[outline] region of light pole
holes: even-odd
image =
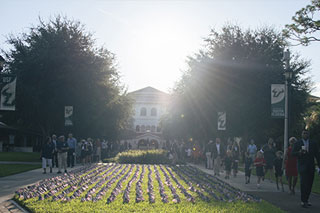
[[[292,72],[289,65],[290,58],[290,54],[289,50],[285,50],[283,54],[283,60],[285,63],[285,74],[284,72],[285,80],[285,110],[284,129],[284,152],[285,154],[288,147],[288,97],[288,92],[289,82],[292,78]],[[284,158],[285,160],[285,155]]]

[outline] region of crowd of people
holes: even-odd
[[[111,153],[122,151],[129,148],[129,147],[126,148],[121,145],[103,140],[98,139],[94,140],[92,138],[82,139],[78,142],[71,132],[66,139],[64,135],[57,137],[54,133],[51,137],[47,137],[45,142],[42,148],[41,154],[43,173],[47,174],[47,166],[51,174],[54,167],[58,168],[58,175],[63,171],[67,174],[67,168],[69,167],[73,168],[76,162],[83,164],[81,165],[90,164],[96,162],[100,162],[102,159],[110,157]]]
[[[241,160],[244,164],[245,178],[245,184],[250,184],[251,172],[254,167],[256,171],[257,181],[257,188],[261,187],[262,182],[266,178],[271,181],[274,175],[277,189],[284,191],[283,180],[283,174],[287,178],[290,194],[295,194],[295,189],[298,178],[298,174],[300,175],[301,197],[301,205],[306,208],[311,205],[309,198],[311,192],[315,171],[315,167],[314,158],[320,166],[320,154],[318,145],[309,139],[309,133],[306,129],[302,133],[302,140],[298,140],[294,137],[290,137],[288,149],[283,152],[277,149],[273,139],[270,137],[265,145],[258,147],[253,139],[245,146],[236,139],[228,138],[224,144],[220,138],[216,138],[215,141],[209,140],[207,144],[200,143],[191,139],[188,141],[179,140],[167,141],[162,148],[168,150],[168,157],[174,165],[180,161],[198,163],[204,162],[207,169],[213,170],[215,176],[220,176],[223,167],[225,172],[225,179],[229,179],[237,176],[239,163]],[[101,159],[109,157],[112,152],[119,152],[130,149],[130,144],[126,143],[121,144],[98,139],[94,140],[90,138],[86,139],[81,139],[79,144],[70,132],[66,140],[64,135],[57,137],[55,134],[47,138],[41,153],[43,172],[45,175],[48,164],[50,173],[55,165],[58,169],[58,173],[67,172],[67,167],[74,167],[77,155],[78,162],[83,164],[83,165],[101,161]],[[320,168],[316,171],[320,174]]]
[[[301,206],[307,208],[311,205],[309,198],[311,191],[316,170],[315,167],[315,158],[320,168],[320,152],[317,144],[309,139],[309,131],[303,130],[300,141],[294,137],[290,138],[287,150],[280,150],[272,138],[268,139],[266,144],[258,146],[252,138],[247,146],[238,140],[228,139],[223,143],[220,137],[214,140],[210,140],[205,144],[190,140],[185,142],[174,140],[168,142],[165,148],[169,151],[169,155],[173,162],[177,164],[177,159],[184,161],[196,163],[204,162],[207,169],[213,170],[215,176],[220,176],[224,167],[225,179],[229,179],[233,176],[237,176],[239,161],[243,162],[245,174],[245,184],[250,184],[250,180],[252,169],[255,169],[257,180],[257,188],[261,188],[261,185],[265,178],[271,180],[275,177],[276,186],[278,190],[284,191],[283,180],[283,175],[287,179],[289,190],[289,194],[294,195],[298,177],[300,175]],[[318,167],[316,172],[320,175],[320,170]]]
[[[294,136],[290,138],[288,148],[284,154],[281,150],[277,150],[273,139],[269,138],[267,143],[259,149],[252,139],[244,152],[244,155],[245,184],[250,184],[251,170],[255,167],[257,179],[257,188],[260,188],[262,182],[267,177],[272,183],[272,177],[275,177],[277,189],[284,191],[283,180],[283,176],[285,175],[287,179],[290,194],[294,195],[298,177],[298,173],[300,176],[301,198],[301,206],[305,208],[311,206],[309,200],[315,173],[315,158],[320,168],[320,154],[318,145],[309,139],[309,133],[306,129],[302,133],[301,140],[297,140]],[[226,147],[223,145],[220,138],[216,138],[215,144],[211,139],[207,144],[205,153],[206,159],[206,169],[213,169],[215,175],[219,176],[221,171],[221,166],[224,165],[225,173],[225,178],[230,179],[232,169],[233,171],[233,176],[236,176],[240,156],[238,144],[230,139]],[[317,172],[320,176],[320,170],[318,167]]]

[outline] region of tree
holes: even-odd
[[[26,127],[34,129],[40,129],[44,135],[55,133],[65,133],[72,130],[76,135],[84,137],[91,136],[107,136],[112,138],[116,137],[118,130],[125,125],[130,110],[130,104],[120,83],[118,73],[116,69],[114,54],[102,47],[96,47],[92,35],[86,32],[81,22],[68,20],[67,18],[58,16],[46,23],[39,18],[39,25],[31,28],[29,32],[19,37],[9,36],[8,43],[13,46],[11,50],[6,52],[7,63],[9,72],[17,75],[17,92],[16,103],[17,113],[13,120]],[[74,106],[74,126],[70,128],[64,127],[64,106]]]
[[[292,17],[293,24],[288,24],[286,25],[286,29],[283,30],[284,35],[289,38],[298,42],[303,45],[307,45],[314,41],[320,41],[319,33],[320,27],[320,19],[318,19],[320,14],[319,12],[320,10],[320,0],[312,0],[310,5],[308,5],[304,8],[303,8],[296,12],[295,16]]]
[[[307,128],[310,132],[310,136],[312,140],[318,142],[316,143],[320,144],[320,135],[319,131],[320,125],[320,105],[318,102],[314,101],[310,101],[310,106],[306,112],[304,118],[306,126],[306,130]]]
[[[207,48],[194,57],[189,57],[189,68],[175,87],[173,102],[166,119],[163,122],[166,134],[172,137],[190,137],[201,139],[206,139],[218,136],[222,137],[229,136],[255,137],[262,144],[265,137],[280,137],[283,133],[283,119],[271,119],[270,89],[271,84],[284,83],[284,71],[282,57],[286,44],[283,37],[273,29],[267,28],[254,31],[250,30],[244,31],[239,26],[229,25],[222,28],[222,32],[212,31],[206,40]],[[300,60],[298,56],[293,56],[290,69],[295,73],[291,83],[291,110],[290,117],[293,131],[297,124],[303,121],[302,113],[305,109],[310,83],[309,79],[302,78],[309,66],[308,62]],[[217,132],[217,114],[221,111],[227,111],[227,132]]]

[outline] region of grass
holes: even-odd
[[[19,173],[40,168],[41,167],[40,163],[39,165],[34,165],[16,164],[0,164],[0,177],[3,177]]]
[[[36,152],[31,153],[25,152],[0,152],[0,161],[9,161],[32,162],[40,162],[40,153]]]
[[[282,212],[280,209],[264,201],[260,202],[246,202],[242,201],[228,202],[221,202],[213,200],[213,199],[208,202],[202,201],[197,195],[197,194],[189,190],[187,191],[196,198],[196,202],[194,204],[188,201],[182,193],[177,188],[177,192],[181,199],[181,203],[176,203],[172,202],[172,195],[170,190],[165,183],[165,178],[163,173],[160,169],[159,165],[156,165],[159,171],[163,183],[165,187],[165,191],[169,199],[169,203],[163,203],[160,198],[158,181],[155,178],[154,166],[152,164],[152,175],[155,197],[155,203],[151,204],[148,201],[147,188],[149,170],[145,164],[145,172],[142,184],[143,194],[145,201],[137,203],[135,201],[135,189],[136,183],[140,176],[142,165],[140,165],[140,170],[139,175],[136,181],[133,182],[130,192],[130,202],[127,204],[123,204],[123,198],[122,196],[127,184],[136,170],[136,168],[134,168],[131,175],[123,182],[121,191],[113,203],[108,204],[105,202],[116,185],[118,181],[115,182],[109,189],[103,199],[96,202],[87,201],[82,203],[79,198],[63,203],[59,201],[51,201],[51,199],[38,200],[37,197],[25,200],[19,199],[16,195],[15,200],[32,212],[127,212],[196,212],[264,212]],[[174,172],[176,177],[184,186],[188,190],[188,186]],[[176,189],[177,185],[169,174],[172,183]]]
[[[315,173],[313,185],[312,190],[313,194],[314,193],[320,194],[320,178],[318,174],[316,173]],[[287,178],[286,180],[285,174],[282,179],[283,183],[284,184],[288,185]],[[298,178],[296,188],[300,189],[300,184],[299,175]],[[251,172],[252,175],[256,175],[256,170],[254,167]],[[274,183],[275,185],[276,179],[274,175],[272,177],[271,175],[271,179]],[[267,175],[265,178],[265,180],[270,180],[270,178],[269,171]],[[242,168],[240,168],[238,169],[244,172],[244,169]],[[281,187],[280,184],[279,182],[279,187]],[[284,187],[286,187],[285,185]]]

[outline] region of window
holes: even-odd
[[[138,124],[136,127],[136,132],[140,132],[140,126]]]
[[[161,129],[158,125],[157,130],[157,132],[161,132]]]
[[[142,108],[141,108],[140,112],[140,116],[146,116],[147,112],[146,108],[144,107]]]
[[[146,128],[147,131],[150,131],[150,125],[147,125]]]
[[[156,108],[152,108],[151,111],[151,116],[157,116],[157,109]]]
[[[151,132],[155,132],[155,128],[156,130],[155,126],[151,126]]]
[[[145,126],[143,124],[141,127],[141,132],[145,132]]]

